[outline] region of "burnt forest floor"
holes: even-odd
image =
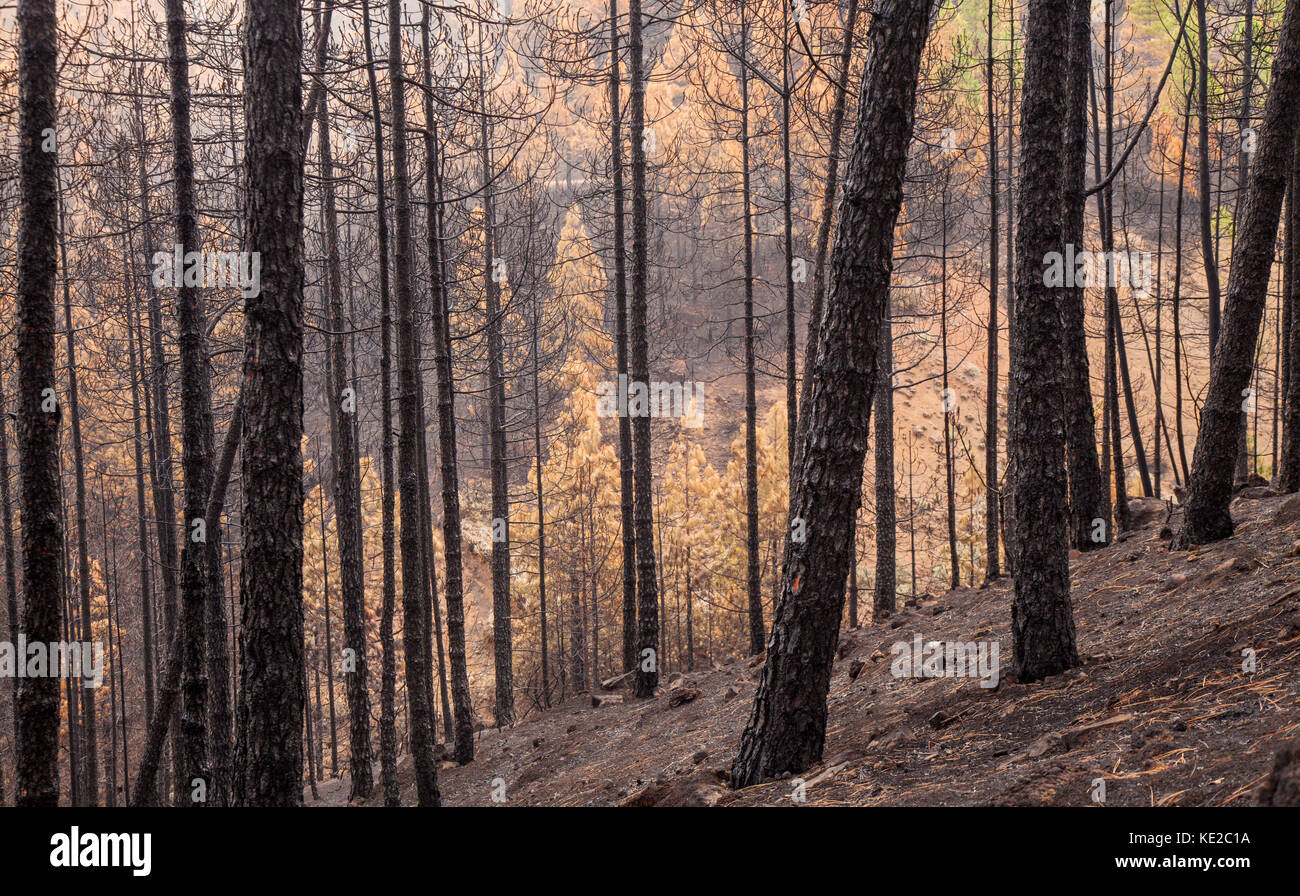
[[[1030,686],[1011,681],[1010,582],[1005,578],[982,589],[961,588],[902,609],[888,620],[842,631],[831,681],[825,762],[802,775],[806,805],[1090,805],[1096,778],[1104,778],[1108,805],[1250,805],[1272,766],[1273,753],[1300,730],[1300,496],[1280,497],[1259,486],[1239,494],[1231,508],[1238,527],[1232,538],[1187,552],[1169,552],[1166,507],[1153,499],[1132,502],[1137,527],[1108,548],[1071,557],[1072,592],[1082,667]],[[577,697],[506,729],[479,731],[472,764],[439,763],[438,782],[444,805],[492,805],[504,792],[504,805],[794,805],[795,781],[776,780],[735,793],[722,784],[749,714],[762,657],[683,675],[673,674],[654,698],[638,702],[623,689]],[[916,636],[927,640],[999,641],[1002,678],[997,689],[982,688],[977,678],[894,678],[890,645]],[[319,799],[305,793],[306,805],[345,805],[350,784],[346,778],[320,782]],[[411,758],[404,751],[398,763],[402,804],[415,804]],[[382,805],[377,761],[375,794],[365,805]],[[1253,650],[1255,672],[1242,669]]]

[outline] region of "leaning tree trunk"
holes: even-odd
[[[792,455],[801,447],[807,407],[811,391],[811,371],[816,353],[827,280],[825,268],[830,240],[836,194],[838,187],[843,126],[846,115],[848,85],[858,10],[858,0],[849,0],[840,49],[839,80],[833,85],[835,89],[828,143],[825,178],[815,254],[814,271],[815,280],[813,294],[809,305],[806,339],[798,405],[799,416],[794,443],[789,449]],[[792,457],[792,466],[797,466],[797,457]]]
[[[1219,344],[1215,350],[1193,458],[1184,523],[1174,542],[1180,548],[1230,537],[1234,528],[1229,508],[1241,410],[1247,397],[1262,316],[1264,311],[1288,166],[1293,149],[1300,99],[1300,0],[1287,0],[1258,142],[1257,156],[1252,167],[1239,236],[1234,247]]]
[[[24,592],[23,629],[29,640],[50,643],[60,640],[63,622],[60,565],[63,547],[60,505],[58,447],[60,415],[55,374],[55,301],[57,218],[56,156],[42,147],[56,129],[57,24],[53,0],[20,0],[18,5],[19,45],[20,226],[18,238],[17,305],[18,417],[16,423],[19,447],[21,535]],[[59,678],[49,676],[20,679],[17,697],[18,726],[16,804],[23,806],[56,806],[58,801]]]
[[[1282,435],[1278,463],[1278,488],[1286,494],[1300,490],[1300,329],[1294,311],[1300,292],[1300,266],[1293,257],[1289,270],[1289,284],[1284,293],[1287,323],[1283,328],[1283,347],[1284,357]],[[1292,243],[1300,233],[1300,200],[1297,196],[1300,182],[1300,151],[1293,149],[1287,161],[1290,168],[1290,192],[1287,201],[1288,229],[1288,241]],[[1294,245],[1290,250],[1294,257]]]
[[[919,66],[928,31],[932,0],[883,0],[876,9],[868,35],[870,50],[859,103],[857,131],[847,168],[832,264],[831,293],[823,316],[790,516],[802,522],[803,539],[795,542],[793,526],[785,544],[781,587],[759,689],[731,774],[732,786],[744,787],[785,772],[797,773],[822,759],[827,713],[826,697],[844,602],[846,577],[853,555],[853,522],[859,509],[871,402],[876,384],[878,342],[890,287],[894,230],[901,207],[907,152],[912,137]]]
[[[245,18],[246,234],[248,249],[261,253],[261,292],[246,299],[242,468],[243,510],[243,579],[241,587],[240,694],[235,801],[240,804],[294,806],[302,802],[304,676],[302,578],[303,291],[304,271],[303,214],[305,136],[300,68],[302,44],[299,4],[293,0],[249,0]]]
[[[1062,304],[1062,317],[1066,453],[1068,470],[1070,540],[1075,549],[1088,550],[1110,542],[1109,521],[1105,522],[1105,537],[1098,542],[1093,539],[1094,521],[1102,517],[1102,485],[1085,329],[1085,289],[1081,282],[1065,289]],[[1081,253],[1084,248],[1088,91],[1092,41],[1089,0],[1070,0],[1065,148],[1063,244]]]
[[[1021,171],[1016,274],[1017,307],[1012,326],[1011,377],[1015,385],[1015,406],[1010,425],[1011,461],[1015,474],[1015,588],[1012,612],[1015,670],[1022,681],[1038,680],[1079,663],[1069,591],[1067,494],[1064,425],[1060,398],[1063,387],[1062,291],[1045,283],[1043,265],[1049,253],[1062,252],[1066,106],[1067,64],[1061,48],[1068,45],[1070,0],[1032,0],[1026,29],[1025,82],[1021,113]]]

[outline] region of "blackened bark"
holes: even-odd
[[[56,129],[57,29],[55,6],[52,0],[20,0],[18,5],[19,55],[20,221],[18,243],[17,338],[18,435],[24,593],[23,630],[30,641],[58,642],[63,627],[60,560],[64,548],[59,502],[58,431],[60,420],[55,373],[55,313],[57,174],[55,153],[44,150]],[[59,680],[55,677],[20,678],[17,696],[18,726],[16,804],[22,806],[56,806],[58,801]]]
[[[302,581],[303,485],[302,481],[304,277],[303,210],[305,137],[300,68],[302,44],[299,4],[293,0],[252,0],[247,5],[244,36],[246,142],[245,146],[247,247],[261,254],[261,291],[245,300],[244,408],[242,429],[243,543],[243,579],[241,587],[240,696],[235,802],[247,805],[299,805],[302,799],[304,675]]]
[[[609,77],[610,141],[613,202],[613,239],[617,382],[628,383],[628,330],[623,160],[622,152],[621,81],[619,50],[620,29],[618,0],[610,0],[611,64]],[[622,549],[622,657],[624,670],[633,670],[637,664],[637,624],[636,557],[634,523],[634,484],[631,419],[625,414],[619,414],[620,514]]]
[[[1062,387],[1062,291],[1045,283],[1044,267],[1048,253],[1062,252],[1067,69],[1062,47],[1068,46],[1070,0],[1032,0],[1026,29],[1025,82],[1021,113],[1020,198],[1017,231],[1016,312],[1012,325],[1011,373],[1016,399],[1009,430],[1011,455],[1015,476],[1015,591],[1012,609],[1015,669],[1022,681],[1038,680],[1079,663],[1069,593],[1067,488],[1064,464],[1065,452],[1064,422],[1060,399]]]
[[[876,572],[873,596],[873,623],[887,618],[895,612],[897,587],[896,538],[896,498],[895,494],[892,323],[890,315],[890,301],[887,296],[881,325],[878,368],[874,402],[876,429],[874,444],[874,480],[876,511]],[[856,586],[856,561],[852,573]]]
[[[342,585],[345,649],[351,651],[351,662],[345,665],[345,682],[348,699],[351,792],[348,799],[368,799],[373,788],[373,758],[369,730],[370,712],[364,584],[364,555],[362,546],[360,492],[357,480],[357,450],[352,422],[357,397],[353,394],[351,404],[346,400],[348,356],[344,333],[347,327],[342,311],[341,268],[337,236],[339,229],[334,177],[327,92],[321,92],[317,120],[322,188],[324,192],[325,232],[332,368],[329,372],[334,395],[330,405],[336,414],[338,449],[333,455],[334,466],[333,477],[336,530]],[[326,42],[319,43],[317,69],[324,72]]]
[[[432,278],[431,317],[437,378],[440,475],[443,510],[442,524],[445,562],[444,591],[447,609],[448,650],[451,670],[451,688],[454,713],[455,759],[463,765],[473,760],[473,713],[468,681],[463,589],[462,535],[455,423],[454,388],[446,276],[441,247],[441,226],[437,213],[430,216],[431,267],[436,273]]]
[[[632,183],[632,285],[630,315],[630,376],[632,381],[649,385],[649,358],[647,324],[647,230],[646,160],[644,143],[646,74],[643,63],[642,0],[629,0],[630,30],[629,49],[630,87],[629,98]],[[634,495],[634,526],[637,563],[637,651],[633,693],[641,699],[652,696],[658,683],[659,616],[653,527],[651,433],[651,417],[643,415],[633,419]]]
[[[999,347],[998,294],[1000,238],[999,205],[999,173],[997,119],[995,108],[994,36],[995,0],[988,0],[986,36],[986,93],[988,140],[988,174],[990,209],[989,248],[989,298],[986,337],[987,366],[986,375],[985,454],[985,513],[986,581],[995,580],[1001,576],[1000,548],[998,448],[999,424],[998,400],[1000,355]]]
[[[1111,541],[1108,519],[1102,541],[1093,541],[1094,519],[1106,519],[1102,511],[1102,483],[1085,332],[1084,285],[1080,283],[1065,289],[1062,304],[1062,318],[1066,452],[1068,471],[1070,541],[1073,547],[1081,551],[1103,546]],[[1070,0],[1070,8],[1065,144],[1063,244],[1084,252],[1085,184],[1087,153],[1087,117],[1092,38],[1089,0]]]
[[[407,160],[406,123],[401,32],[401,5],[399,0],[388,0],[389,42],[389,76],[392,110],[394,218],[395,222],[394,269],[396,284],[398,393],[399,421],[397,476],[400,495],[403,627],[411,750],[414,758],[419,805],[437,807],[440,803],[433,750],[434,740],[428,691],[423,685],[427,675],[424,642],[428,636],[423,619],[421,525],[418,477],[418,387],[415,354],[415,328],[412,290],[411,219]]]
[[[371,33],[370,3],[362,2],[364,49],[374,137],[376,184],[376,226],[380,303],[381,438],[381,485],[382,597],[380,635],[383,654],[381,665],[380,758],[386,806],[398,806],[396,711],[396,659],[393,632],[396,596],[395,571],[395,501],[393,483],[393,439],[391,382],[392,346],[389,265],[389,238],[387,220],[383,127]]]
[[[173,271],[177,300],[181,376],[182,466],[184,481],[184,532],[181,555],[182,704],[178,741],[185,785],[192,788],[198,778],[207,782],[207,715],[206,614],[209,577],[205,511],[210,490],[213,440],[204,300],[201,290]],[[190,123],[190,94],[185,13],[181,0],[167,0],[166,8],[177,241],[183,253],[202,252],[198,229],[193,150]],[[202,805],[180,793],[178,805]]]
[[[749,651],[751,655],[759,654],[764,650],[765,632],[761,594],[761,579],[759,555],[758,478],[757,471],[757,411],[755,355],[754,256],[754,239],[750,164],[748,24],[745,15],[745,5],[740,4],[740,135],[742,198],[744,241],[744,347],[745,369],[745,461],[746,539]]]
[[[492,575],[495,723],[499,727],[515,722],[513,671],[513,653],[508,459],[505,426],[505,390],[503,362],[501,291],[496,272],[495,206],[492,174],[491,131],[486,103],[485,81],[488,76],[481,42],[479,46],[480,76],[478,88],[484,222],[484,271],[489,423],[489,447],[492,523],[491,571]]]
[[[907,153],[913,131],[917,78],[930,20],[931,0],[883,0],[876,9],[868,36],[870,51],[862,86],[856,135],[847,168],[832,265],[831,291],[820,332],[791,515],[803,522],[804,540],[786,539],[781,589],[761,681],[731,774],[732,786],[745,787],[784,772],[798,772],[821,760],[827,713],[826,696],[843,604],[846,577],[853,553],[853,522],[859,508],[871,402],[876,387],[878,342],[892,274],[893,234],[901,204]]]
[[[1251,375],[1268,285],[1289,161],[1292,153],[1300,98],[1300,1],[1288,0],[1283,19],[1254,162],[1244,207],[1242,227],[1234,248],[1220,340],[1215,352],[1193,458],[1184,523],[1174,542],[1180,547],[1211,542],[1231,535],[1234,527],[1229,510],[1240,417]]]
[[[1295,308],[1300,291],[1300,264],[1296,264],[1294,242],[1300,234],[1300,202],[1297,198],[1297,177],[1300,173],[1300,153],[1293,148],[1288,160],[1290,187],[1287,202],[1288,247],[1292,257],[1287,269],[1288,281],[1284,290],[1285,312],[1283,348],[1284,356],[1282,435],[1278,464],[1278,481],[1280,490],[1288,493],[1300,490],[1300,374],[1300,327],[1296,323]]]
[[[1206,11],[1206,0],[1195,0],[1196,4],[1199,44],[1197,73],[1198,107],[1198,158],[1200,233],[1203,264],[1208,293],[1209,353],[1212,361],[1217,347],[1220,334],[1221,316],[1220,286],[1216,248],[1211,231],[1212,217],[1210,180],[1208,95],[1209,59]]]
[[[81,629],[86,639],[91,639],[93,627],[85,487],[84,455],[81,434],[78,382],[71,307],[71,296],[66,249],[66,227],[60,193],[59,200],[59,246],[64,275],[62,285],[65,334],[65,348],[68,364],[68,406],[70,414],[74,472],[74,507],[76,515],[79,607]],[[82,732],[85,761],[84,793],[79,805],[97,806],[99,801],[99,785],[95,695],[83,692],[80,696],[84,707]]]

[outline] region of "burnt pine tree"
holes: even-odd
[[[1110,525],[1102,511],[1102,480],[1095,425],[1084,321],[1084,285],[1080,283],[1064,288],[1061,307],[1063,352],[1066,454],[1068,469],[1070,543],[1080,551],[1102,546],[1110,541]],[[1087,116],[1092,42],[1089,0],[1069,0],[1068,69],[1066,84],[1063,245],[1073,246],[1076,253],[1084,251],[1085,179],[1087,159]],[[1095,519],[1104,519],[1104,538],[1097,542],[1093,539]]]
[[[1300,203],[1296,195],[1297,174],[1300,174],[1300,153],[1293,148],[1287,163],[1289,167],[1289,189],[1287,202],[1288,253],[1293,257],[1286,271],[1288,281],[1285,292],[1287,321],[1282,330],[1282,350],[1284,354],[1282,433],[1278,459],[1278,488],[1288,493],[1300,490],[1300,328],[1295,319],[1294,310],[1298,293],[1296,288],[1300,280],[1300,266],[1294,261],[1294,241],[1300,233]]]
[[[59,197],[60,249],[64,275],[62,285],[68,379],[67,394],[74,468],[74,505],[77,527],[78,584],[81,629],[89,639],[92,628],[90,566],[87,530],[88,522],[86,512],[84,456],[81,432],[76,353],[74,344],[70,286],[66,250],[66,227],[60,193]],[[97,806],[99,797],[97,732],[95,723],[96,713],[94,694],[83,691],[80,695],[84,723],[80,732],[84,746],[84,790],[80,805]]]
[[[896,539],[897,535],[896,502],[894,475],[894,437],[892,324],[890,300],[887,296],[882,320],[874,403],[876,430],[874,445],[876,520],[876,573],[873,594],[873,622],[883,621],[896,611],[897,585]],[[856,551],[851,575],[856,579]]]
[[[489,423],[489,446],[491,481],[492,539],[491,558],[495,687],[495,722],[498,727],[515,722],[513,671],[513,652],[510,557],[510,509],[502,328],[501,281],[496,272],[505,271],[504,262],[496,258],[496,212],[492,173],[491,129],[488,116],[485,84],[488,74],[480,30],[478,101],[484,223],[484,271]]]
[[[303,486],[302,482],[304,283],[303,215],[305,128],[300,68],[302,43],[299,3],[294,0],[249,0],[245,20],[245,231],[248,249],[261,253],[260,291],[245,300],[244,404],[242,429],[243,571],[241,606],[239,729],[236,754],[236,804],[290,806],[301,804],[305,694],[302,587]]]
[[[185,786],[192,787],[197,779],[207,777],[207,686],[205,613],[209,580],[205,513],[211,484],[213,443],[204,300],[201,290],[178,270],[173,270],[173,285],[177,292],[181,378],[182,468],[184,479],[184,521],[181,556],[181,603],[180,628],[182,632],[181,722],[177,743],[181,752]],[[191,134],[185,12],[181,0],[167,0],[166,5],[176,227],[176,239],[183,253],[200,252],[193,148]],[[203,805],[184,792],[177,794],[177,805]]]
[[[732,786],[744,787],[785,772],[799,772],[822,759],[827,716],[826,698],[853,549],[853,522],[859,509],[870,412],[876,383],[878,345],[891,282],[894,230],[901,206],[907,154],[913,131],[919,64],[928,33],[933,0],[883,0],[875,11],[868,34],[869,54],[860,95],[857,130],[847,168],[831,265],[832,278],[828,303],[823,315],[791,509],[792,525],[785,546],[781,587],[759,688],[731,773]]]
[[[386,806],[398,806],[396,708],[396,657],[393,633],[396,597],[395,568],[395,500],[393,484],[392,369],[392,330],[389,270],[389,237],[386,198],[383,127],[371,31],[370,3],[362,4],[362,32],[374,141],[374,160],[376,184],[376,233],[380,324],[381,425],[380,441],[381,463],[381,550],[382,554],[381,643],[383,654],[381,665],[380,751],[381,771]]]
[[[647,217],[645,131],[645,73],[643,61],[642,0],[630,0],[629,66],[630,158],[632,177],[632,286],[630,312],[630,381],[649,389],[649,356],[647,326]],[[653,525],[652,487],[651,424],[648,407],[633,419],[634,497],[634,527],[637,564],[637,651],[633,693],[641,699],[652,696],[658,683],[659,610]]]
[[[1295,136],[1300,100],[1300,0],[1288,0],[1283,18],[1264,113],[1238,237],[1234,247],[1222,323],[1200,421],[1189,482],[1185,519],[1173,545],[1182,548],[1231,536],[1234,526],[1229,509],[1242,410],[1253,400],[1249,387],[1264,308],[1287,173]]]
[[[337,418],[338,449],[334,454],[334,502],[336,510],[336,534],[341,572],[345,649],[351,651],[344,670],[350,721],[349,733],[351,789],[350,799],[368,798],[373,787],[372,755],[369,729],[370,715],[370,694],[368,685],[360,495],[357,479],[357,451],[351,417],[356,411],[356,397],[347,385],[348,356],[344,332],[347,326],[342,310],[340,254],[338,244],[339,223],[334,186],[334,174],[327,93],[322,91],[316,116],[322,187],[324,194],[330,338],[332,342],[330,384],[333,394],[330,405]],[[326,41],[320,41],[317,56],[318,70],[324,71]]]
[[[625,236],[625,193],[623,171],[621,80],[619,49],[620,26],[618,0],[610,0],[610,49],[609,98],[611,170],[612,174],[614,287],[616,327],[616,372],[620,383],[628,383],[628,353],[627,266]],[[624,671],[635,669],[637,662],[637,626],[636,555],[634,525],[634,481],[631,419],[625,414],[619,414],[620,516],[622,551],[622,654]]]
[[[995,88],[994,49],[995,1],[988,0],[986,35],[986,99],[988,138],[988,179],[990,210],[989,243],[989,294],[986,336],[987,368],[986,372],[985,463],[985,513],[986,581],[996,580],[1001,574],[999,538],[998,437],[999,426],[998,399],[999,378],[998,265],[1000,228],[999,219],[998,152],[997,119],[994,95]]]
[[[54,0],[20,0],[18,7],[19,47],[20,226],[18,239],[17,362],[21,535],[24,597],[23,630],[30,641],[58,642],[63,626],[60,562],[63,550],[58,455],[60,413],[55,380],[55,304],[57,201],[55,141],[56,133],[57,28]],[[18,722],[16,804],[22,806],[57,806],[58,800],[59,678],[52,676],[20,678],[17,695]]]
[[[1061,397],[1063,387],[1062,340],[1064,290],[1045,281],[1045,265],[1049,254],[1063,252],[1063,198],[1067,80],[1067,58],[1060,48],[1068,46],[1070,0],[1032,0],[1025,33],[1025,78],[1021,111],[1020,196],[1017,236],[1016,281],[1017,304],[1011,330],[1011,376],[1015,397],[1009,432],[1011,462],[1015,477],[1014,557],[1015,585],[1012,613],[1015,670],[1022,681],[1037,680],[1075,666],[1079,662],[1069,590],[1067,496],[1064,426]]]
[[[444,592],[447,609],[448,652],[451,669],[451,688],[454,711],[454,756],[458,763],[465,764],[473,760],[473,712],[468,680],[465,640],[465,620],[463,600],[462,536],[455,424],[454,391],[446,267],[442,245],[442,229],[437,198],[441,197],[441,184],[435,138],[437,124],[433,114],[433,86],[428,27],[422,27],[426,119],[435,123],[426,132],[427,175],[426,179],[428,252],[430,271],[430,302],[437,390],[439,453],[443,515],[442,523],[445,563]]]
[[[397,478],[400,497],[403,629],[411,748],[415,766],[419,805],[437,807],[440,803],[433,752],[434,740],[428,689],[422,685],[427,675],[424,639],[429,636],[423,619],[421,517],[418,477],[418,391],[412,287],[411,222],[401,30],[400,0],[389,0],[389,76],[392,108],[393,188],[395,231],[394,260],[397,324],[396,328],[399,431],[397,450]]]

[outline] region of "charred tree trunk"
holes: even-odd
[[[764,648],[765,632],[761,594],[761,580],[759,552],[758,478],[757,469],[757,415],[755,349],[753,232],[750,154],[748,27],[744,4],[740,4],[740,128],[742,207],[744,238],[743,260],[744,268],[745,440],[746,549],[749,638],[749,651],[751,655],[761,654]]]
[[[380,750],[381,770],[386,806],[398,806],[396,710],[396,659],[393,632],[396,599],[395,566],[395,512],[391,378],[392,348],[389,264],[389,239],[386,199],[383,123],[373,51],[369,0],[362,3],[363,42],[374,138],[376,185],[376,225],[380,303],[381,451],[381,526],[382,536],[381,675]]]
[[[1067,493],[1064,424],[1060,395],[1064,386],[1062,370],[1062,290],[1046,285],[1042,266],[1050,253],[1063,251],[1063,185],[1066,169],[1063,135],[1066,123],[1067,67],[1061,48],[1068,45],[1070,0],[1032,0],[1026,29],[1025,76],[1021,116],[1020,204],[1017,230],[1016,313],[1012,326],[1012,376],[1016,398],[1010,428],[1011,455],[1015,474],[1015,586],[1012,612],[1015,670],[1021,681],[1034,681],[1070,668],[1079,662],[1069,590]]]
[[[1215,354],[1195,448],[1183,526],[1174,541],[1177,547],[1206,543],[1230,536],[1234,527],[1229,510],[1240,416],[1247,393],[1266,298],[1287,171],[1293,149],[1300,96],[1300,3],[1288,0],[1282,24],[1254,163],[1244,206],[1242,228],[1234,248],[1222,333]]]
[[[630,29],[629,50],[630,84],[629,104],[632,183],[632,285],[630,315],[630,380],[649,388],[649,357],[647,323],[648,210],[646,188],[646,162],[644,141],[646,76],[643,63],[642,0],[629,0]],[[634,692],[640,698],[652,697],[658,682],[659,617],[653,527],[652,487],[651,421],[647,413],[632,420],[634,469],[634,526],[637,563],[637,659]]]
[[[873,623],[888,618],[896,611],[897,588],[896,537],[896,498],[895,494],[892,323],[890,313],[890,301],[887,295],[881,323],[878,370],[875,387],[874,408],[876,416],[876,430],[874,444],[874,479],[876,510],[876,573],[873,594]],[[852,576],[856,589],[856,547],[853,554]],[[854,520],[854,544],[856,544],[856,514]]]
[[[827,712],[826,697],[844,600],[846,578],[853,553],[853,522],[859,509],[870,411],[878,370],[878,343],[889,293],[894,231],[901,205],[907,153],[913,130],[918,72],[930,22],[931,0],[883,0],[875,10],[868,36],[870,50],[861,93],[856,134],[848,164],[832,266],[831,291],[820,334],[790,516],[803,523],[804,540],[787,535],[780,592],[767,655],[753,709],[730,775],[733,786],[744,787],[785,772],[797,773],[822,759]]]
[[[994,96],[995,86],[994,51],[995,0],[988,0],[986,36],[986,87],[988,142],[988,174],[990,209],[989,248],[989,298],[986,334],[987,352],[985,438],[985,519],[986,581],[993,581],[1001,576],[1000,546],[998,450],[999,424],[999,344],[998,297],[1000,224],[999,219],[999,169],[997,119]]]
[[[401,505],[401,536],[403,629],[411,749],[415,766],[418,797],[420,806],[439,806],[440,797],[437,786],[433,731],[429,693],[424,685],[427,675],[425,641],[429,634],[423,625],[421,519],[418,478],[418,374],[415,352],[415,328],[412,289],[411,227],[401,30],[401,5],[399,0],[388,0],[389,42],[388,66],[392,111],[394,220],[395,224],[394,269],[396,282],[399,425],[397,474]]]
[[[1084,551],[1110,543],[1109,524],[1106,520],[1103,540],[1093,540],[1095,520],[1104,519],[1102,495],[1104,487],[1100,468],[1085,329],[1085,288],[1080,282],[1064,291],[1062,311],[1066,452],[1068,471],[1070,540],[1073,548]],[[1087,157],[1087,116],[1092,42],[1089,0],[1070,0],[1070,8],[1065,147],[1063,244],[1084,252],[1085,206],[1085,180]]]
[[[245,18],[246,240],[251,250],[261,252],[261,292],[246,299],[242,471],[243,495],[243,579],[241,588],[240,695],[235,803],[247,805],[300,805],[302,798],[304,692],[302,569],[303,296],[304,266],[303,215],[305,130],[300,69],[302,44],[299,4],[290,0],[249,0]]]
[[[348,699],[351,791],[348,799],[368,799],[373,788],[373,757],[370,738],[370,694],[368,680],[366,620],[363,571],[364,565],[361,526],[360,490],[357,478],[357,448],[352,420],[358,400],[347,385],[348,356],[344,335],[347,325],[343,316],[341,288],[342,275],[337,237],[339,225],[334,186],[334,174],[327,93],[322,91],[316,116],[324,206],[330,338],[332,342],[331,363],[332,410],[336,413],[338,449],[333,455],[333,480],[337,546],[341,576],[345,647],[350,652],[351,661],[345,667],[345,682]],[[317,57],[318,70],[324,71],[326,59],[325,41],[320,42]]]
[[[619,51],[620,24],[618,0],[610,0],[611,64],[609,78],[610,140],[613,204],[613,240],[616,343],[616,371],[619,383],[628,383],[628,330],[623,162],[622,153],[621,77]],[[622,657],[624,670],[633,670],[637,664],[637,623],[636,556],[634,524],[634,480],[631,418],[624,413],[618,417],[620,480],[620,519],[622,542]]]
[[[21,213],[18,239],[17,288],[18,434],[24,592],[23,630],[31,641],[58,642],[63,624],[60,560],[64,548],[59,504],[58,430],[60,418],[55,371],[55,301],[57,218],[57,168],[55,155],[42,147],[56,133],[57,21],[53,0],[20,0],[17,15],[19,30],[19,176]],[[17,696],[18,723],[16,804],[22,806],[57,806],[58,800],[59,679],[55,677],[20,678]]]

